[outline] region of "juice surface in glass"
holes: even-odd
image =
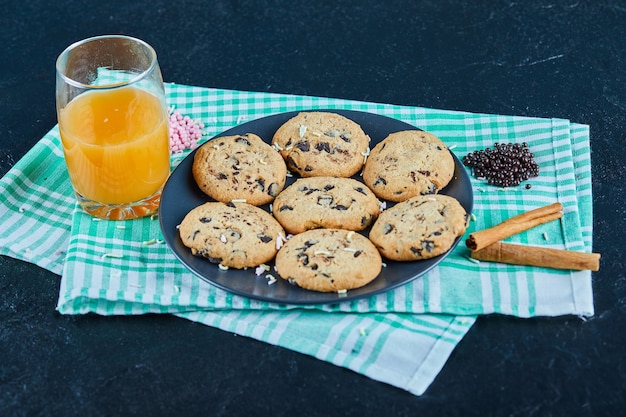
[[[157,97],[147,91],[134,87],[126,86],[120,88],[92,91],[79,95],[60,111],[59,120],[60,132],[69,174],[76,192],[86,199],[106,204],[122,204],[138,201],[150,196],[159,191],[164,184],[170,172],[170,159],[167,111]]]

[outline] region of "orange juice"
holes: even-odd
[[[59,126],[67,166],[75,191],[85,199],[106,204],[125,204],[142,200],[158,192],[164,184],[170,172],[168,121],[167,111],[156,96],[142,89],[128,86],[121,88],[91,91],[78,96],[59,112]]]

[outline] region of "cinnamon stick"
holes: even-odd
[[[540,225],[562,217],[562,212],[563,206],[559,203],[555,203],[515,216],[493,227],[476,232],[470,234],[466,242],[467,247],[473,250],[479,250],[488,246],[498,241]]]
[[[496,242],[482,249],[470,252],[471,258],[482,261],[487,261],[511,264],[545,267],[559,269],[599,271],[600,254],[580,252],[565,250]]]

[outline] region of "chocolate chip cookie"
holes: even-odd
[[[323,177],[312,177],[298,179],[279,194],[272,205],[272,211],[275,217],[288,233],[296,234],[307,230],[321,228],[335,228],[360,231],[370,225],[380,212],[380,202],[368,187],[356,180],[349,178]]]
[[[417,196],[397,204],[391,208],[382,212],[372,227],[368,237],[374,243],[382,255],[388,259],[400,261],[409,261],[427,259],[444,253],[451,248],[456,238],[460,236],[465,232],[468,221],[468,216],[464,209],[457,200],[449,196],[439,194],[427,196]]]
[[[399,202],[418,195],[435,194],[449,183],[453,177],[455,166],[454,160],[447,146],[436,136],[422,130],[409,130],[392,133],[380,142],[371,150],[363,171],[363,180],[374,193],[380,198],[395,202]]]
[[[376,278],[382,269],[382,259],[375,246],[365,237],[357,232],[338,229],[314,229],[295,235],[288,240],[276,255],[275,266],[280,277],[287,280],[291,283],[306,289],[322,292],[337,292],[362,287]]]
[[[273,259],[277,251],[277,237],[286,235],[283,228],[269,213],[258,207],[244,203],[234,203],[208,202],[191,210],[185,217],[179,227],[179,233],[183,244],[191,249],[192,254],[205,257],[212,262],[226,267],[239,268],[254,267]]]
[[[216,200],[223,202],[229,202],[233,200],[243,200],[247,203],[257,206],[271,202],[282,190],[285,185],[287,170],[285,162],[277,151],[255,134],[249,133],[244,135],[218,137],[202,145],[195,153],[192,169],[193,177],[202,191]]]
[[[272,145],[278,150],[285,160],[289,169],[302,177],[325,176],[349,177],[355,174],[362,168],[369,145],[369,138],[357,123],[337,113],[325,112],[301,112],[282,125],[273,136]]]

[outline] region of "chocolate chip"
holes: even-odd
[[[301,253],[302,254],[298,254],[297,259],[305,266],[307,266],[309,263],[309,258],[307,254]]]
[[[364,195],[367,195],[367,193],[363,187],[354,187],[354,190]]]
[[[376,186],[380,184],[385,185],[387,185],[387,180],[382,177],[378,177],[374,183],[373,186]]]
[[[222,262],[222,258],[211,257],[207,257],[208,260],[212,263],[216,264],[220,264]]]
[[[319,196],[317,200],[317,204],[323,206],[330,206],[334,200],[332,196],[327,194],[325,194],[320,196]]]
[[[316,240],[309,240],[304,243],[304,249],[306,249],[313,246],[318,243],[320,243]]]
[[[236,138],[235,142],[244,144],[248,146],[252,145],[251,144],[247,138],[243,136],[238,136],[240,137]]]
[[[299,141],[295,146],[295,148],[299,149],[301,151],[305,152],[309,152],[310,148],[310,146],[308,142],[304,141]]]
[[[320,152],[324,151],[328,153],[330,153],[331,152],[329,143],[325,142],[320,142],[315,145],[315,149]]]
[[[256,180],[256,182],[259,186],[259,187],[263,192],[265,189],[265,182],[264,180],[259,178],[259,179]]]
[[[329,191],[335,188],[335,186],[331,184],[329,184],[324,187],[325,192],[326,191]]]
[[[321,190],[314,188],[310,188],[307,186],[302,186],[297,190],[304,193],[304,195],[308,195]]]
[[[198,220],[202,223],[208,223],[212,221],[212,218],[208,217],[202,217]]]
[[[355,257],[355,258],[360,256],[363,252],[360,250],[356,250],[358,251],[355,251],[353,256]]]
[[[390,233],[394,230],[394,226],[390,224],[386,223],[383,226],[383,234],[386,235]]]
[[[279,184],[275,183],[271,183],[268,189],[268,194],[273,197],[276,197],[279,193],[280,188]]]
[[[219,180],[223,180],[229,178],[223,173],[219,173],[217,177]]]
[[[264,234],[258,234],[257,237],[264,243],[268,243],[272,241],[273,239],[273,238]]]
[[[332,208],[336,210],[343,211],[348,210],[348,208],[346,206],[338,204],[338,205],[333,206]]]
[[[345,132],[340,135],[340,138],[346,142],[349,143],[351,142],[351,136],[349,132]]]
[[[293,211],[293,207],[288,205],[284,205],[279,208],[279,212],[286,211],[286,210]]]
[[[241,237],[241,233],[235,230],[228,230],[227,233],[231,240],[239,240]]]
[[[424,240],[422,243],[422,249],[427,251],[428,252],[432,252],[435,247],[434,241],[430,240]]]

